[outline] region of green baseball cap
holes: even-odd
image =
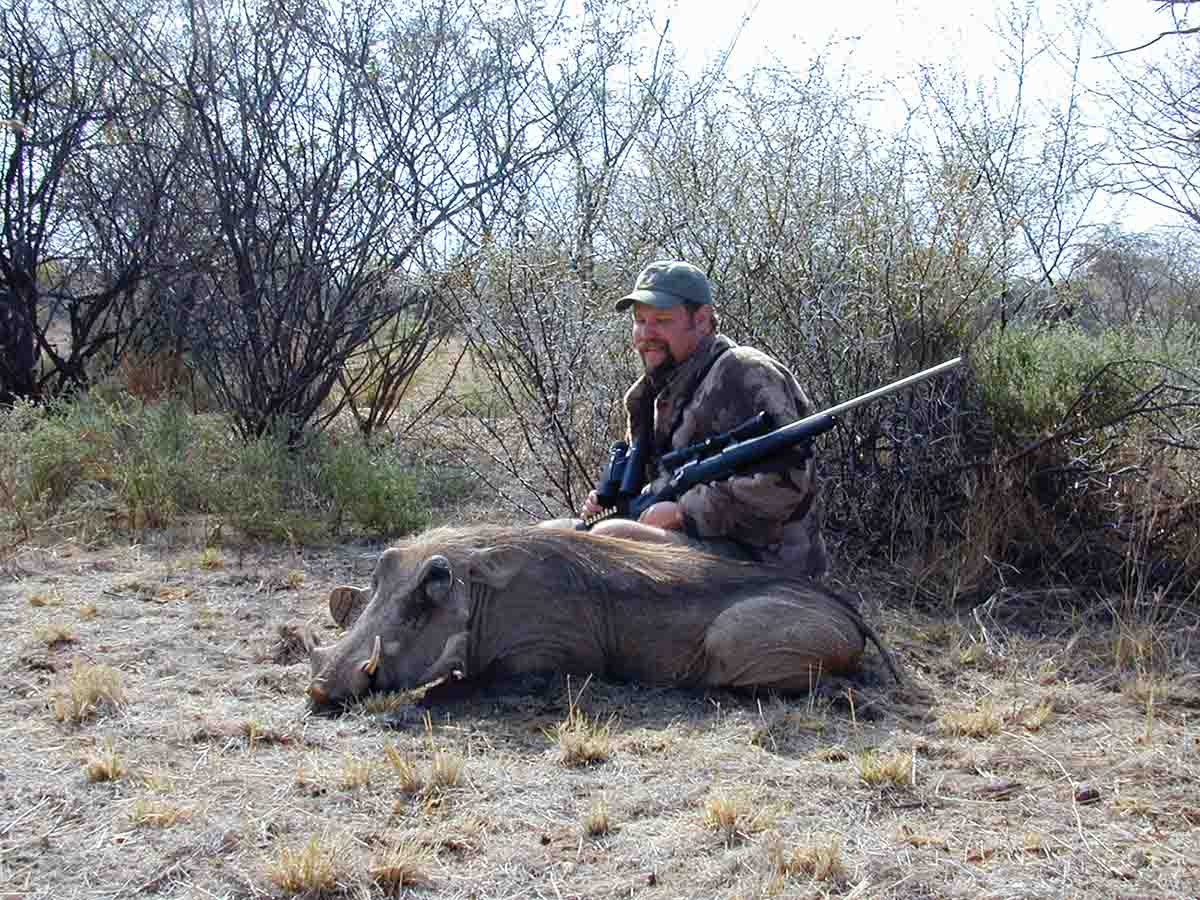
[[[711,287],[705,274],[694,265],[681,261],[660,260],[651,263],[642,270],[631,292],[617,301],[614,308],[618,312],[624,311],[635,303],[645,303],[658,308],[668,308],[681,303],[708,304],[712,302]]]

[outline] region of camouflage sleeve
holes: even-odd
[[[758,547],[779,541],[783,526],[799,509],[811,504],[815,490],[814,463],[810,458],[804,465],[787,469],[733,477],[719,482],[694,487],[679,499],[686,530],[699,537],[730,537]],[[762,409],[770,412],[779,427],[811,414],[813,408],[793,377],[766,357],[750,361],[738,360],[704,396],[696,398],[698,402],[721,403],[738,408],[734,419],[742,421]]]

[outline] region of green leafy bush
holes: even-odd
[[[1188,365],[1183,348],[1152,341],[1129,330],[1110,328],[1092,335],[1075,326],[1063,325],[1052,327],[1028,325],[1008,328],[987,337],[972,354],[972,361],[982,389],[985,407],[991,414],[999,436],[1016,442],[1065,429],[1082,432],[1104,428],[1133,410],[1142,394],[1162,376],[1162,365]]]
[[[339,530],[347,516],[370,532],[391,536],[408,533],[425,527],[429,520],[427,504],[423,501],[420,480],[412,473],[403,469],[381,452],[373,452],[364,440],[349,437],[343,440],[327,441],[319,452],[318,466],[320,486],[333,503],[335,528]]]

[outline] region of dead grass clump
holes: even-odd
[[[981,701],[976,707],[968,709],[946,709],[937,718],[937,729],[942,735],[972,737],[979,738],[992,736],[999,733],[1004,723],[1004,718],[993,699],[989,697]]]
[[[51,689],[50,704],[55,718],[60,722],[81,723],[103,712],[116,710],[126,702],[119,671],[108,665],[75,661],[64,681]]]
[[[338,786],[344,789],[352,789],[366,786],[370,784],[375,766],[373,762],[356,757],[346,753],[343,758],[342,766],[338,781]]]
[[[414,795],[422,791],[425,785],[425,781],[415,761],[409,754],[401,752],[393,745],[389,745],[384,748],[388,764],[399,778],[401,791],[408,795]]]
[[[224,567],[225,562],[219,550],[213,547],[206,547],[201,553],[198,562],[198,567],[208,570],[216,570]]]
[[[441,789],[450,788],[458,785],[465,767],[465,758],[457,752],[443,750],[434,752],[430,767],[429,784],[433,789]]]
[[[55,622],[41,624],[35,625],[33,629],[33,635],[36,642],[44,645],[50,649],[63,645],[76,642],[79,638],[66,624]]]
[[[305,895],[318,895],[322,892],[335,890],[342,882],[348,882],[351,874],[350,861],[344,847],[327,836],[312,835],[303,846],[297,847],[284,846],[279,849],[277,858],[267,863],[266,875],[269,881],[282,890],[292,894]]]
[[[763,805],[749,790],[734,788],[717,788],[710,792],[704,803],[703,820],[705,826],[720,833],[725,844],[729,846],[773,826],[777,813],[773,807]]]
[[[754,729],[749,740],[753,746],[775,750],[798,739],[818,736],[824,733],[828,723],[823,719],[804,710],[788,710],[764,717],[762,723]]]
[[[428,885],[431,881],[428,871],[434,860],[434,853],[420,841],[411,838],[400,841],[374,856],[369,864],[369,874],[372,882],[379,886],[389,895],[397,894],[402,887]]]
[[[119,779],[126,774],[127,770],[111,741],[106,741],[104,748],[88,758],[84,768],[88,781],[94,783],[112,781]]]
[[[1043,699],[1035,705],[1027,707],[1020,712],[1018,719],[1022,727],[1031,732],[1039,731],[1049,720],[1055,710],[1055,700],[1051,697]]]
[[[612,718],[603,723],[597,718],[590,718],[575,705],[571,705],[566,719],[558,724],[553,733],[547,735],[559,745],[561,763],[568,767],[578,767],[598,764],[607,761],[612,753]]]
[[[195,743],[211,741],[223,741],[233,739],[246,739],[250,751],[262,746],[275,745],[289,746],[298,743],[297,737],[251,719],[239,720],[205,721],[192,733],[191,740]]]
[[[582,822],[584,833],[591,837],[599,837],[609,833],[612,829],[612,824],[609,813],[607,798],[602,794],[593,800],[589,809]]]
[[[772,841],[766,848],[768,859],[778,880],[805,876],[812,880],[839,884],[847,881],[848,871],[842,859],[840,838],[835,836],[822,839],[809,838],[806,842],[789,848],[780,841]]]
[[[194,813],[193,808],[154,798],[139,798],[134,804],[129,814],[131,824],[151,827],[166,828],[191,819]]]
[[[875,787],[907,787],[913,785],[914,754],[906,751],[889,753],[882,753],[872,750],[868,750],[856,755],[855,764],[859,778],[863,783]]]
[[[896,836],[897,840],[917,848],[948,849],[949,841],[943,836],[922,831],[914,831],[908,824],[902,823],[897,827]]]
[[[423,687],[406,691],[373,693],[367,695],[352,705],[351,712],[371,716],[395,714],[412,707],[425,695],[426,688]]]

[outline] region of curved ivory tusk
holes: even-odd
[[[381,636],[376,635],[371,656],[368,660],[364,661],[361,666],[361,670],[368,675],[374,676],[381,658],[382,646]]]
[[[315,672],[320,670],[323,666],[326,653],[321,647],[311,626],[307,623],[302,631],[302,641],[305,648],[309,654]]]

